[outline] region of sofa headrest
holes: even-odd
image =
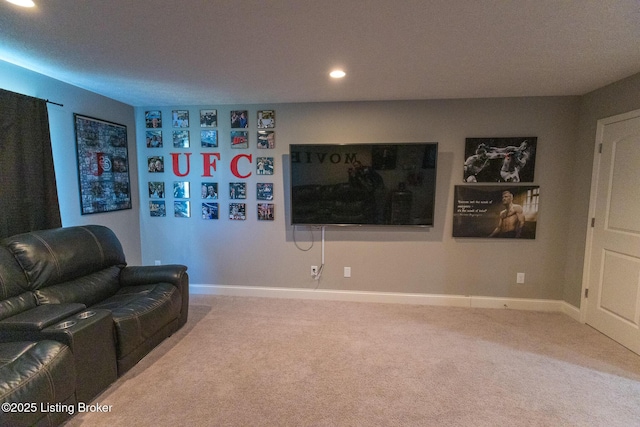
[[[3,239],[2,243],[11,251],[26,274],[30,290],[34,290],[64,282],[116,265],[126,265],[123,249],[115,234],[107,227],[95,225],[87,225],[29,232]]]

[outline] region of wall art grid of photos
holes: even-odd
[[[231,148],[236,149],[245,149],[249,148],[249,135],[248,131],[231,131],[230,135],[231,143]]]
[[[257,124],[258,130],[256,140],[256,147],[262,149],[275,149],[275,110],[259,110],[257,114]],[[146,131],[147,148],[163,148],[162,121],[162,111],[158,110],[145,111],[145,123],[147,129],[158,129]],[[250,147],[249,132],[245,131],[232,130],[229,135],[231,147],[238,149],[246,149]],[[200,114],[200,128],[216,128],[218,124],[218,115],[216,109],[201,109]],[[171,134],[174,148],[187,148],[191,147],[189,130],[173,130]],[[203,129],[200,133],[201,146],[205,148],[218,147],[218,132],[214,129]],[[248,110],[233,110],[231,114],[231,129],[248,128]],[[172,128],[189,128],[189,110],[172,110]]]
[[[162,130],[146,130],[146,142],[147,148],[163,148]]]
[[[453,237],[505,238],[535,239],[540,195],[540,187],[535,185],[524,185],[534,182],[534,177],[537,143],[537,137],[497,137],[493,138],[465,138],[465,156],[463,181],[465,185],[455,185]]]
[[[189,130],[181,130],[175,131],[175,129],[172,133],[173,141],[173,148],[190,148],[190,134]]]
[[[201,147],[206,148],[218,147],[218,141],[217,130],[201,130]]]
[[[249,127],[249,110],[232,110],[230,114],[230,147],[236,149],[250,149],[249,131],[235,129],[245,129]],[[257,135],[256,149],[275,149],[275,122],[276,116],[274,110],[259,110],[256,117]],[[191,148],[190,132],[189,110],[177,109],[172,111],[171,120],[173,148]],[[218,109],[200,109],[200,139],[202,148],[213,148],[218,147],[218,123]],[[219,187],[217,182],[201,182],[201,197],[202,219],[211,220],[220,218]],[[273,183],[257,183],[256,189],[257,217],[258,221],[273,221],[275,208],[273,202]],[[145,111],[146,139],[147,149],[163,148],[162,111],[158,110]],[[189,181],[173,181],[174,217],[191,218],[191,207],[190,198],[191,194]],[[166,217],[165,181],[149,181],[149,209],[151,217]],[[261,156],[256,158],[256,175],[274,175],[274,157]],[[229,200],[238,200],[247,199],[247,184],[243,182],[229,182]],[[229,207],[229,220],[244,220],[248,217],[246,203],[230,202]],[[164,156],[156,155],[147,157],[148,173],[163,173],[165,168]]]

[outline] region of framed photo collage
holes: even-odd
[[[182,179],[175,175],[171,181],[162,180],[167,167],[171,168],[171,157],[165,157],[163,148],[184,149],[192,149],[198,146],[197,139],[203,152],[212,148],[236,150],[246,150],[252,148],[249,129],[250,121],[248,110],[231,110],[228,117],[230,131],[223,138],[218,129],[219,118],[217,109],[201,109],[199,116],[199,127],[197,131],[189,110],[176,109],[172,111],[170,120],[163,120],[162,110],[145,110],[146,146],[147,152],[149,213],[151,217],[165,217],[171,214],[171,207],[166,200],[173,199],[173,216],[179,218],[200,217],[204,220],[217,220],[226,217],[230,220],[237,221],[246,220],[248,215],[247,199],[255,197],[256,203],[254,212],[258,221],[274,221],[274,182],[257,182],[254,189],[246,182],[238,180],[223,182],[203,178],[197,182]],[[275,149],[275,130],[276,118],[274,110],[258,110],[256,116],[256,131],[255,148],[259,150]],[[255,175],[265,181],[274,174],[274,156],[264,155],[255,155]],[[219,204],[221,200],[228,200],[228,204],[223,207]]]

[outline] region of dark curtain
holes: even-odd
[[[0,238],[24,232],[43,229],[56,228],[61,226],[61,220],[56,186],[46,101],[0,89]]]

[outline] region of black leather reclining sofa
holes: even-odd
[[[31,232],[10,237],[0,241],[0,404],[0,425],[57,425],[89,404],[91,400],[117,378],[132,367],[159,343],[187,323],[189,296],[187,268],[182,265],[144,266],[127,266],[121,244],[113,232],[105,226],[90,225]]]

